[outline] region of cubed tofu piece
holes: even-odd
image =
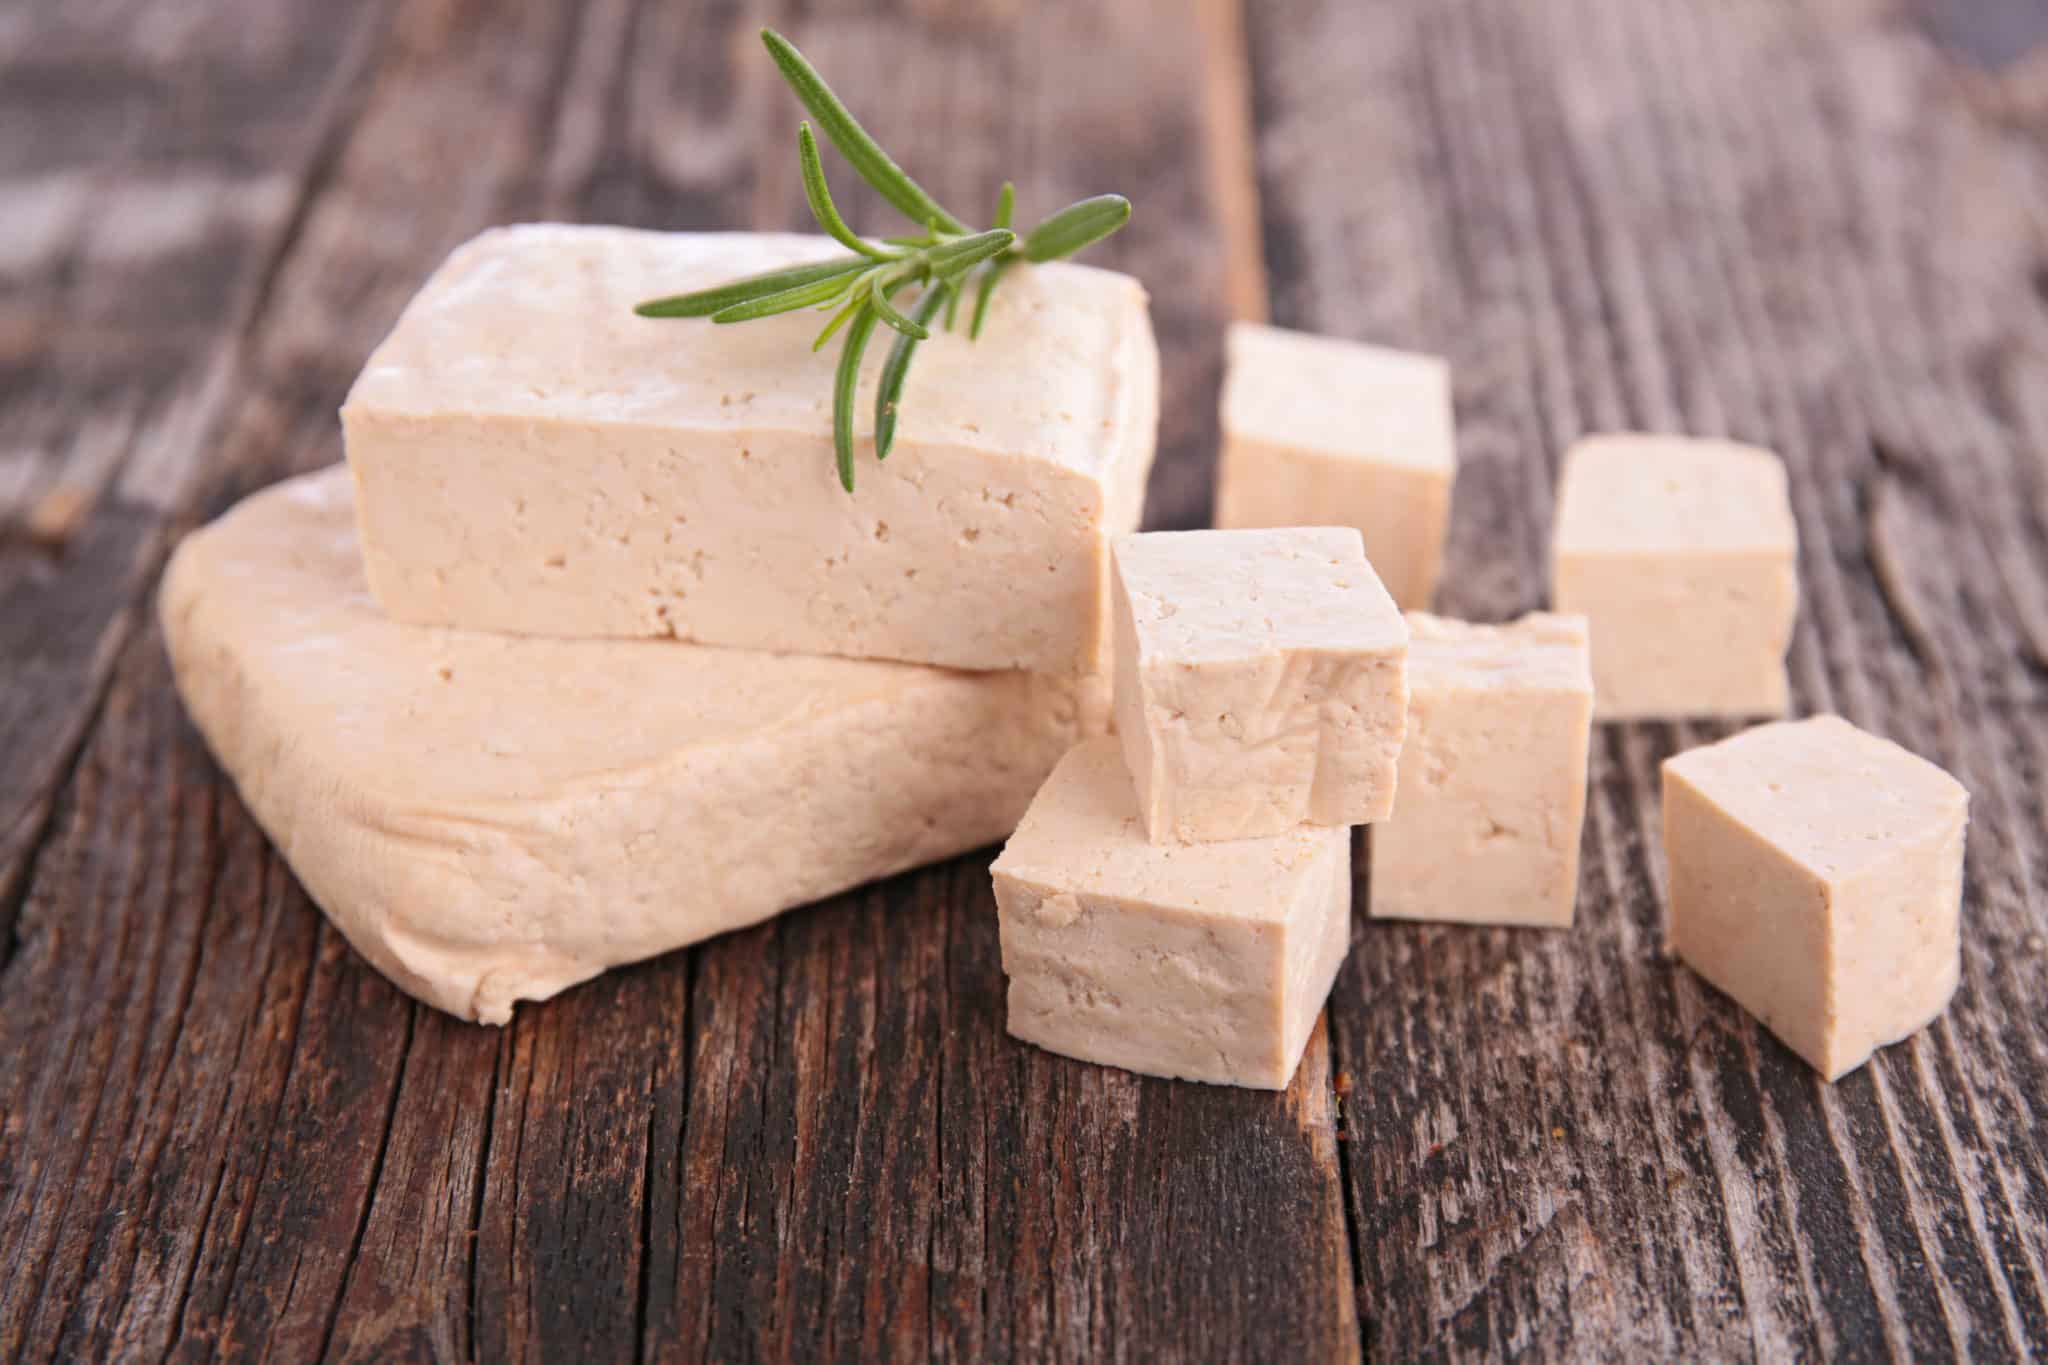
[[[1393,813],[1372,829],[1370,912],[1374,917],[1561,928],[1573,921],[1585,800],[1593,691],[1584,618],[1534,613],[1508,625],[1470,624],[1410,613],[1408,718]]]
[[[1441,358],[1240,322],[1227,333],[1216,516],[1220,528],[1348,525],[1362,532],[1367,556],[1392,596],[1403,608],[1427,608],[1440,577],[1456,462],[1449,368]]]
[[[1726,441],[1636,434],[1586,437],[1566,454],[1561,478],[1553,549],[1553,606],[1559,612],[1583,615],[1590,621],[1597,718],[1779,716],[1789,706],[1785,660],[1797,611],[1796,534],[1783,463],[1770,451]]]
[[[1670,943],[1682,960],[1741,1005],[1830,1081],[1866,1062],[1876,1048],[1916,1033],[1944,1010],[1958,982],[1960,909],[1968,793],[1942,769],[1837,717],[1765,725],[1671,758],[1663,764],[1664,842],[1669,862]]]
[[[1351,897],[1349,830],[1304,825],[1267,838],[1167,847],[1148,841],[1117,743],[1107,738],[1082,742],[1060,761],[993,867],[1004,969],[1009,978],[1008,1029],[1013,1036],[1068,1056],[1154,1075],[1269,1089],[1286,1087],[1348,947]]]
[[[1057,761],[1078,738],[1108,729],[1108,680],[962,672],[873,661],[757,653],[668,642],[540,639],[402,625],[380,613],[363,580],[347,473],[339,467],[265,490],[184,541],[166,569],[159,610],[179,693],[227,775],[311,896],[361,954],[407,993],[464,1018],[504,1024],[518,1000],[540,1000],[612,966],[663,953],[865,881],[1005,838]]]
[[[1147,832],[1154,841],[1192,842],[1266,836],[1302,823],[1350,825],[1384,818],[1392,804],[1407,698],[1405,667],[1408,628],[1364,556],[1357,531],[1347,527],[1158,533],[1122,537],[1114,544],[1115,694],[1117,722]]]
[[[424,286],[368,362],[341,411],[370,586],[387,613],[404,622],[565,637],[666,637],[750,649],[893,659],[975,670],[1024,669],[1072,675],[1101,671],[1107,646],[1107,542],[1139,524],[1157,428],[1158,361],[1143,288],[1131,277],[1068,263],[1011,271],[978,342],[941,330],[919,348],[902,396],[896,445],[885,463],[874,460],[870,429],[875,382],[890,346],[871,343],[856,397],[856,492],[839,486],[831,436],[836,348],[811,349],[821,318],[810,309],[738,325],[634,316],[637,303],[844,251],[825,237],[664,232],[540,224],[493,229],[458,249]]]

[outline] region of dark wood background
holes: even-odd
[[[1524,0],[773,3],[443,0],[27,0],[0,13],[0,1358],[1117,1358],[2030,1356],[2048,1352],[2048,825],[2048,16],[2034,0]],[[1800,707],[1839,710],[1948,766],[1973,790],[1962,991],[1943,1022],[1832,1088],[1662,953],[1655,764],[1716,727],[1628,724],[1597,733],[1578,929],[1550,936],[1356,923],[1354,950],[1292,1090],[1282,1097],[1146,1080],[1041,1054],[1007,1040],[987,853],[963,858],[597,981],[486,1031],[412,1004],[356,959],[296,888],[179,712],[150,610],[155,576],[175,536],[253,487],[340,458],[334,409],[367,351],[438,257],[485,224],[541,216],[675,227],[802,225],[790,101],[754,41],[764,21],[789,31],[942,198],[982,204],[1013,174],[1027,216],[1089,191],[1128,190],[1138,217],[1100,256],[1152,285],[1168,377],[1154,524],[1198,525],[1207,514],[1221,323],[1236,314],[1447,352],[1455,363],[1461,458],[1446,609],[1490,619],[1537,606],[1556,454],[1582,430],[1622,426],[1727,434],[1776,446],[1791,462],[1806,600],[1791,662]]]

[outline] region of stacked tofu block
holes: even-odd
[[[1086,741],[1060,763],[994,866],[1012,1034],[1067,1055],[1156,1074],[1266,1088],[1286,1086],[1350,941],[1351,826],[1384,817],[1391,807],[1407,706],[1407,625],[1366,558],[1358,531],[1335,528],[1140,533],[1114,544],[1116,738]]]
[[[977,342],[942,333],[920,347],[890,460],[863,459],[857,497],[837,485],[830,434],[833,357],[811,352],[812,319],[800,314],[737,326],[635,317],[636,302],[839,250],[826,239],[534,225],[492,230],[458,250],[432,277],[367,363],[342,412],[349,466],[280,485],[185,540],[168,571],[159,603],[179,687],[196,722],[307,889],[363,955],[407,991],[457,1015],[492,1022],[610,966],[667,951],[876,877],[1001,839],[1075,740],[1108,730],[1109,541],[1137,525],[1157,427],[1158,365],[1143,290],[1129,277],[1067,264],[1014,272]],[[873,347],[859,402],[867,410],[886,347]]]
[[[811,349],[817,322],[805,311],[733,326],[635,317],[633,306],[652,292],[684,292],[842,250],[827,239],[766,234],[668,234],[613,228],[536,225],[492,230],[458,250],[426,284],[366,366],[342,411],[368,581],[385,612],[403,622],[568,637],[667,637],[748,649],[890,659],[962,669],[1084,674],[1102,668],[1109,536],[1137,527],[1157,433],[1158,361],[1143,288],[1131,277],[1069,264],[1024,272],[1000,293],[982,345],[946,332],[920,348],[903,396],[900,440],[887,462],[861,458],[859,496],[848,497],[834,479],[829,439],[835,356]],[[867,413],[885,347],[875,347],[855,404]]]
[[[1153,841],[1190,843],[1276,834],[1301,824],[1352,825],[1384,818],[1391,808],[1406,707],[1406,624],[1366,558],[1357,531],[1326,529],[1166,532],[1125,537],[1114,548],[1115,714],[1147,834]]]

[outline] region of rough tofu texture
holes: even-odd
[[[738,325],[634,316],[635,303],[842,251],[828,239],[758,234],[668,234],[611,228],[532,225],[491,230],[457,250],[427,283],[368,362],[342,410],[370,588],[399,621],[568,637],[671,637],[738,647],[1075,674],[1097,671],[1107,642],[1107,543],[1139,522],[1157,428],[1158,362],[1143,289],[1127,276],[1063,263],[1016,271],[1006,281],[980,341],[942,332],[920,347],[904,392],[897,441],[886,463],[872,458],[873,386],[888,346],[872,344],[857,400],[857,492],[838,485],[829,430],[836,347],[811,351],[820,316],[810,311]]]
[[[1669,758],[1663,765],[1664,838],[1669,867],[1671,946],[1689,966],[1739,1003],[1830,1081],[1862,1065],[1876,1048],[1912,1035],[1943,1012],[1958,983],[1960,910],[1968,794],[1958,782],[1934,765],[1833,715],[1769,725]]]
[[[1392,806],[1407,698],[1407,626],[1364,556],[1357,531],[1348,527],[1160,533],[1126,536],[1114,544],[1115,698],[1117,725],[1146,830],[1154,841],[1192,842],[1265,836],[1305,823],[1345,826],[1384,818]]]
[[[1370,913],[1375,917],[1537,927],[1568,927],[1574,918],[1593,700],[1586,622],[1581,618],[1535,613],[1507,625],[1476,625],[1410,613],[1409,706],[1394,812],[1372,830]]]
[[[361,575],[346,473],[338,468],[264,491],[183,543],[168,568],[159,606],[172,662],[186,706],[249,807],[313,897],[361,954],[410,994],[461,1017],[503,1024],[517,999],[542,999],[610,967],[691,943],[870,879],[1004,838],[1065,748],[1107,724],[1107,684],[1007,673],[974,675],[889,663],[761,654],[669,643],[541,640],[399,625],[378,612]]]
[[[1646,435],[1605,435],[1582,439],[1565,455],[1553,548],[1553,606],[1560,612],[1584,615],[1591,625],[1597,718],[1778,716],[1789,706],[1785,660],[1797,611],[1796,534],[1783,463],[1769,451],[1725,441]]]
[[[1114,739],[1094,739],[1078,745],[1055,769],[993,867],[1011,1035],[1067,1056],[1156,1075],[1269,1089],[1286,1087],[1348,947],[1350,915],[1350,836],[1345,829],[1305,825],[1268,838],[1189,846],[1152,844],[1145,836],[1131,784]]]
[[[1404,608],[1427,608],[1440,574],[1455,471],[1453,409],[1448,365],[1441,358],[1239,322],[1227,331],[1216,524],[1227,528],[1346,524],[1362,532],[1367,555],[1393,598]]]

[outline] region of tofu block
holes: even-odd
[[[970,674],[881,662],[761,654],[665,642],[558,641],[399,625],[380,614],[363,581],[346,472],[338,467],[264,491],[183,542],[167,570],[159,606],[174,673],[189,712],[253,813],[314,899],[361,954],[408,993],[462,1018],[504,1024],[516,1000],[540,1000],[612,966],[666,952],[880,876],[1004,838],[1060,755],[1081,735],[1107,729],[1107,683],[1010,673]]]
[[[1581,618],[1536,613],[1506,625],[1468,624],[1411,612],[1408,674],[1410,697],[1395,806],[1389,820],[1372,827],[1370,913],[1375,917],[1534,927],[1567,927],[1574,918],[1593,700],[1586,622]]]
[[[1017,1038],[1068,1056],[1154,1075],[1269,1089],[1286,1087],[1348,947],[1351,899],[1349,830],[1304,825],[1267,838],[1188,846],[1151,844],[1144,834],[1132,786],[1114,739],[1085,740],[1060,761],[993,867],[1004,969],[1009,978],[1008,1031]]]
[[[856,493],[839,487],[830,435],[836,346],[811,350],[822,317],[811,310],[736,325],[634,316],[638,302],[845,251],[825,238],[755,234],[669,234],[600,227],[529,225],[490,230],[457,250],[427,283],[368,362],[341,410],[371,590],[398,621],[566,637],[668,637],[752,649],[887,658],[976,670],[1100,671],[1107,646],[1107,540],[1138,525],[1157,431],[1158,361],[1143,288],[1130,277],[1066,263],[1019,269],[1006,278],[980,341],[942,332],[919,348],[903,394],[897,442],[886,463],[872,459],[873,387],[889,345],[871,344],[857,402]]]
[[[1440,358],[1248,323],[1233,323],[1227,333],[1216,525],[1231,528],[1342,524],[1361,531],[1367,556],[1395,601],[1405,608],[1428,607],[1441,569],[1456,466],[1449,366]]]
[[[1583,615],[1590,621],[1597,718],[1780,716],[1789,707],[1785,659],[1797,610],[1796,534],[1783,463],[1770,451],[1725,441],[1635,434],[1589,436],[1567,451],[1561,476],[1553,551],[1553,606],[1559,612]]]
[[[1196,842],[1271,835],[1300,824],[1347,825],[1382,819],[1391,808],[1407,700],[1407,627],[1362,552],[1358,533],[1348,527],[1147,533],[1119,538],[1113,550],[1116,635],[1115,702],[1117,726],[1147,832],[1154,841]]]
[[[1938,767],[1833,715],[1763,726],[1668,759],[1663,765],[1664,839],[1669,868],[1670,945],[1689,966],[1745,1008],[1831,1082],[1863,1064],[1875,1049],[1915,1033],[1943,1012],[1959,981],[1960,915],[1968,793]]]

